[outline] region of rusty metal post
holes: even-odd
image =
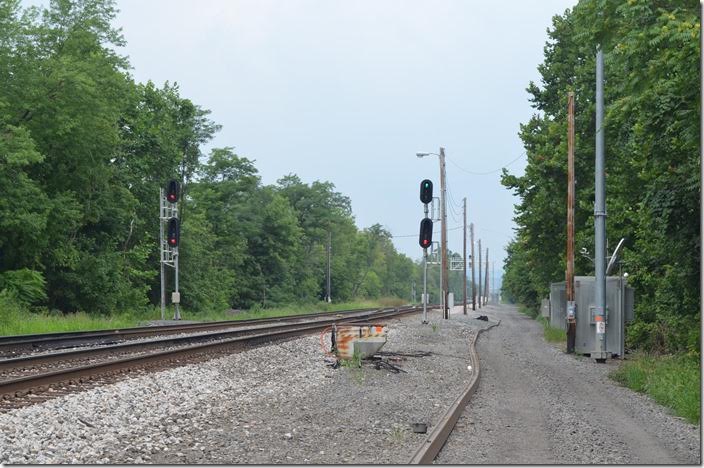
[[[482,304],[482,269],[481,238],[478,241],[478,253],[479,257],[478,266],[478,305],[481,310]]]
[[[485,301],[485,305],[488,304],[489,298],[489,250],[487,247],[486,251],[485,268],[485,283],[484,294],[486,299]]]
[[[575,189],[574,156],[574,139],[575,135],[574,122],[574,92],[568,92],[568,135],[567,139],[568,147],[568,172],[567,209],[567,231],[566,264],[567,336],[567,345],[566,349],[567,353],[574,353],[575,349],[576,329],[576,319],[574,287],[574,238],[575,234],[574,217]]]
[[[463,314],[467,316],[467,255],[466,251],[467,243],[467,218],[466,213],[467,209],[466,204],[466,196],[463,200]]]

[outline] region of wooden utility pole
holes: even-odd
[[[329,231],[329,235],[327,249],[327,262],[326,295],[326,302],[331,303],[331,244],[331,231]]]
[[[568,176],[567,199],[567,234],[566,257],[566,282],[567,318],[567,344],[566,349],[567,353],[574,353],[575,348],[576,330],[576,319],[574,311],[574,303],[575,299],[574,288],[574,238],[575,234],[574,217],[575,191],[574,154],[574,139],[575,135],[574,124],[574,92],[568,92],[568,133],[567,137],[568,149]]]
[[[470,223],[470,238],[471,260],[471,272],[472,278],[471,276],[472,299],[472,310],[476,312],[476,297],[475,274],[475,264],[474,241],[474,229],[473,223]]]
[[[445,154],[444,149],[442,146],[439,151],[441,192],[441,284],[443,300],[443,315],[444,319],[449,319],[448,295],[449,289],[447,255],[447,233],[446,210],[446,177]]]
[[[489,274],[488,276],[489,270],[489,250],[487,247],[486,251],[486,255],[485,264],[486,262],[485,271],[485,287],[484,292],[486,299],[485,304],[488,304],[489,298]]]
[[[481,310],[482,304],[482,270],[481,239],[478,239],[478,252],[479,256],[478,269],[478,305]]]
[[[467,209],[466,202],[466,196],[463,200],[463,314],[467,316],[467,254],[466,250],[467,244],[467,218],[466,213]]]

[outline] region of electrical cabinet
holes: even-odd
[[[611,276],[606,279],[606,341],[607,351],[613,356],[623,356],[624,352],[625,330],[625,324],[634,320],[634,293],[633,288],[629,287],[625,278],[618,276]],[[579,354],[591,354],[596,348],[595,296],[595,276],[575,276],[576,325],[575,352]],[[566,330],[566,299],[565,282],[551,283],[550,294],[550,324],[554,327]]]
[[[557,283],[552,283],[550,289],[550,296],[549,300],[550,304],[550,325],[555,328],[559,328],[566,331],[566,298],[565,281]]]
[[[549,299],[543,299],[541,302],[541,307],[540,312],[541,316],[547,319],[549,319],[550,315],[550,303]]]

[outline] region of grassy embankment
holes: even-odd
[[[160,308],[147,308],[137,311],[126,311],[107,316],[90,314],[83,312],[67,314],[27,310],[10,301],[0,298],[0,336],[41,333],[90,330],[133,327],[143,325],[152,320],[160,319]],[[402,305],[405,301],[394,298],[381,298],[377,300],[360,300],[352,302],[330,304],[323,302],[264,309],[256,308],[234,314],[223,311],[216,311],[193,313],[182,310],[181,315],[184,320],[206,321],[229,320],[240,320],[305,314],[313,312],[332,312],[341,310],[386,307]],[[171,318],[173,311],[167,309],[167,318]]]
[[[535,319],[543,326],[543,334],[546,341],[554,343],[566,342],[566,334],[564,330],[551,326],[548,320],[540,315],[538,310],[529,308],[521,305],[518,310],[523,314]]]
[[[609,375],[615,381],[635,391],[646,394],[660,404],[669,408],[677,415],[694,424],[699,423],[701,414],[701,366],[699,356],[689,355],[667,355],[657,356],[639,353],[630,356],[620,367]]]

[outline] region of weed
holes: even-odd
[[[637,354],[627,361],[623,362],[618,369],[610,373],[609,377],[621,384],[638,392],[647,394],[657,402],[673,410],[675,414],[684,418],[694,424],[699,422],[701,415],[701,393],[700,382],[701,376],[700,357],[695,355],[668,355],[658,356],[643,354]]]
[[[433,332],[437,332],[439,328],[437,324],[433,323],[432,325],[431,323],[431,327]]]
[[[403,428],[398,426],[399,425],[394,424],[391,430],[390,435],[391,438],[394,442],[399,443],[403,442],[406,436],[406,432]]]
[[[344,359],[340,360],[341,367],[352,368],[361,368],[362,364],[362,359],[361,355],[359,351],[355,350],[352,355],[351,359]]]
[[[535,319],[543,326],[545,340],[549,342],[553,342],[557,343],[566,341],[566,332],[560,328],[552,327],[549,322],[544,316],[539,316]]]
[[[361,385],[364,381],[364,374],[362,368],[362,357],[360,353],[355,350],[351,358],[352,359],[340,359],[340,366],[344,368],[349,369],[348,373],[355,382],[356,384]]]

